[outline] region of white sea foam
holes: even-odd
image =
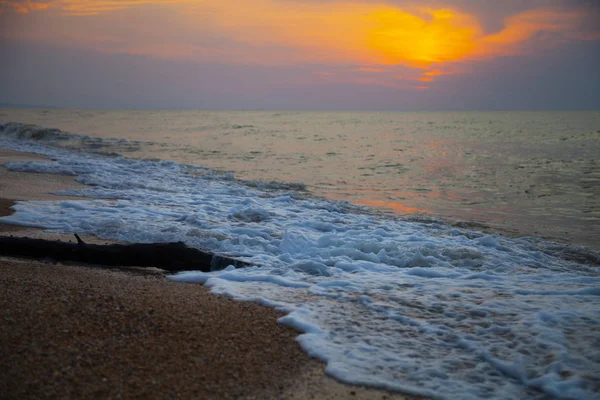
[[[449,399],[490,398],[494,399],[539,398],[598,399],[600,366],[600,272],[597,267],[571,262],[548,253],[532,239],[513,239],[453,228],[442,224],[423,224],[370,214],[346,203],[298,196],[292,191],[262,191],[202,168],[185,166],[170,162],[111,158],[44,147],[31,141],[0,140],[0,147],[49,154],[56,162],[9,162],[6,167],[18,171],[68,174],[91,186],[86,189],[60,192],[72,196],[90,196],[101,200],[17,202],[15,214],[1,219],[6,222],[136,242],[177,241],[237,257],[258,265],[243,269],[230,268],[209,273],[187,272],[169,277],[175,281],[204,283],[216,293],[259,302],[288,312],[280,321],[303,332],[298,338],[303,349],[326,362],[328,373],[342,381]]]

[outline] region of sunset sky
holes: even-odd
[[[77,107],[131,108],[435,110],[556,109],[600,109],[600,2],[566,0],[459,0],[451,1],[355,0],[37,0],[24,1],[0,0],[0,103]]]

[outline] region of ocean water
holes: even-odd
[[[378,112],[215,112],[193,111],[128,111],[37,109],[0,109],[0,121],[17,121],[86,136],[55,141],[54,145],[98,152],[119,154],[131,158],[154,158],[232,172],[237,179],[299,183],[315,195],[379,208],[395,214],[444,218],[449,222],[468,223],[490,232],[500,231],[511,236],[534,236],[599,248],[600,235],[600,112],[426,112],[420,113]]]
[[[19,202],[6,222],[130,241],[183,241],[190,245],[243,259],[257,266],[204,273],[192,271],[170,276],[175,281],[205,283],[215,292],[283,309],[288,314],[279,321],[299,329],[299,342],[308,353],[327,362],[327,373],[343,381],[442,398],[535,398],[599,399],[600,393],[600,261],[598,253],[600,114],[592,112],[552,113],[373,113],[13,110],[0,110],[0,120],[21,122],[0,124],[0,147],[48,155],[54,162],[14,162],[4,165],[12,170],[73,175],[89,188],[59,193],[71,196],[82,196],[82,200]]]

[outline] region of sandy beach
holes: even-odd
[[[342,384],[326,376],[324,364],[303,352],[295,340],[297,332],[276,322],[282,313],[254,303],[237,302],[227,298],[210,294],[203,286],[170,282],[157,270],[124,272],[87,266],[0,257],[0,387],[1,398],[162,398],[331,399],[406,399],[404,395]],[[0,167],[0,215],[8,215],[15,201],[37,199],[61,199],[48,192],[79,186],[71,177],[12,172]],[[38,229],[0,224],[0,235],[10,235],[72,239],[69,235],[49,235]],[[0,165],[8,161],[40,158],[39,156],[0,150]]]

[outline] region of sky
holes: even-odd
[[[0,103],[80,108],[378,110],[600,110],[600,0],[585,0],[247,0],[0,0]]]

